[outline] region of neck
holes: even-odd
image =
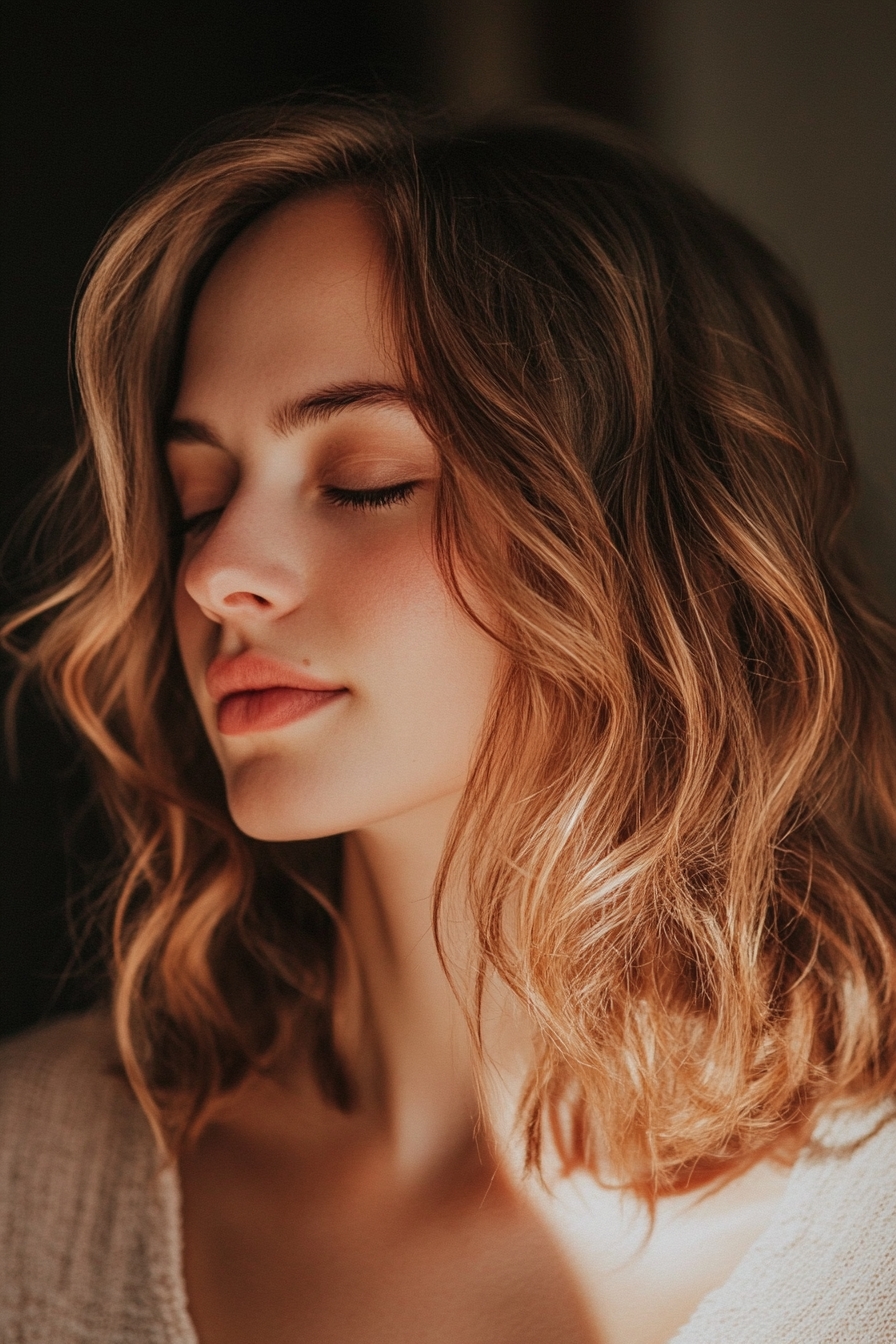
[[[375,1044],[378,1087],[369,1091],[368,1100],[382,1107],[396,1163],[409,1174],[438,1164],[472,1141],[478,1108],[468,1027],[437,953],[432,920],[433,887],[458,797],[453,795],[398,818],[350,834],[345,839],[343,908]]]

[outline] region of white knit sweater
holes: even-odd
[[[4,1344],[196,1344],[182,1277],[178,1184],[171,1168],[161,1170],[148,1126],[122,1080],[109,1070],[113,1052],[108,1024],[100,1014],[72,1017],[29,1032],[0,1045],[0,1341]],[[772,1224],[753,1245],[728,1281],[704,1300],[673,1344],[896,1344],[896,1105],[831,1117],[821,1124],[796,1164]]]

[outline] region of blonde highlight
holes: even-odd
[[[6,640],[82,734],[128,854],[110,918],[116,1028],[125,1069],[162,1142],[173,1150],[220,1093],[279,1055],[298,1017],[323,1087],[336,1104],[351,1104],[329,1025],[334,991],[333,849],[252,845],[234,829],[175,651],[171,628],[170,502],[157,451],[192,302],[212,264],[248,220],[291,194],[345,184],[362,189],[380,219],[409,384],[442,460],[435,548],[458,602],[469,607],[461,571],[486,595],[509,666],[461,804],[436,898],[462,861],[478,940],[478,985],[496,973],[527,1006],[541,1041],[522,1116],[533,1166],[550,1140],[571,1163],[603,1164],[653,1195],[753,1158],[823,1105],[890,1094],[896,1075],[896,921],[893,908],[896,772],[892,630],[852,577],[841,533],[852,490],[852,457],[812,315],[788,274],[737,224],[618,132],[544,114],[455,133],[374,106],[281,109],[191,157],[130,210],[100,247],[79,307],[76,357],[84,424],[78,458],[57,486],[57,508],[78,500],[78,561],[7,625]]]

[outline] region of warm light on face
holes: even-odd
[[[185,521],[184,555],[179,574],[174,615],[188,680],[225,778],[232,815],[243,831],[265,840],[299,839],[360,829],[456,793],[464,783],[495,675],[497,648],[454,604],[432,559],[431,512],[439,459],[401,394],[400,376],[385,320],[377,234],[361,203],[345,190],[280,205],[241,235],[216,266],[200,295],[190,329],[166,455]]]

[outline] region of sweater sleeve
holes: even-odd
[[[11,1344],[195,1344],[179,1276],[179,1225],[174,1174],[163,1169],[147,1123],[123,1079],[112,1069],[115,1056],[109,1024],[101,1012],[68,1017],[0,1044],[0,1339]]]
[[[896,1344],[896,1117],[892,1103],[871,1110],[846,1112],[823,1121],[797,1163],[776,1217],[723,1286],[709,1295],[670,1344],[825,1344]]]

